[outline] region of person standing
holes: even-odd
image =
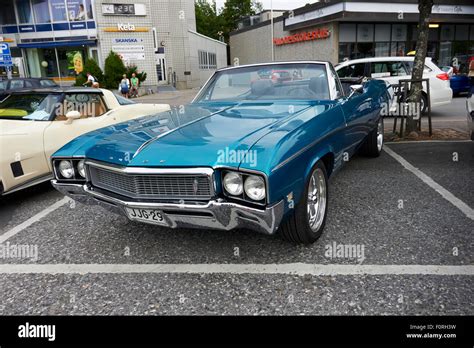
[[[134,72],[133,74],[132,72],[132,76],[130,80],[131,84],[131,88],[130,93],[131,97],[138,97],[138,89],[140,84],[140,80],[139,79]]]
[[[472,56],[471,59],[469,63],[469,71],[468,76],[470,80],[471,90],[470,92],[473,93],[474,91],[474,59]]]
[[[128,98],[130,89],[130,82],[126,75],[127,74],[123,74],[123,77],[119,85],[119,90],[123,97]]]

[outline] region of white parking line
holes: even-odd
[[[323,264],[288,263],[290,264],[4,264],[0,265],[0,274],[123,274],[253,274],[335,276],[342,275],[428,275],[451,276],[457,275],[470,276],[474,275],[474,265],[462,265],[458,266],[450,265],[361,265]]]
[[[65,197],[48,207],[32,217],[28,219],[22,223],[16,226],[0,236],[0,243],[2,243],[40,220],[52,212],[69,202],[72,199]]]
[[[432,188],[437,192],[445,199],[462,211],[466,216],[472,220],[474,220],[474,210],[465,203],[443,187],[437,183],[430,177],[412,165],[402,157],[395,152],[391,149],[386,146],[385,145],[384,149],[386,153],[387,153],[396,160],[406,169],[411,172],[420,179],[426,184]]]

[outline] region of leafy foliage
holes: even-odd
[[[137,78],[139,79],[141,85],[147,78],[147,73],[143,71],[142,72],[138,72],[138,69],[136,65],[128,65],[126,68],[126,74],[129,79],[131,78],[133,73],[135,73]]]
[[[122,60],[119,55],[112,51],[111,50],[105,61],[104,74],[103,84],[105,88],[110,89],[116,89],[121,81],[122,77],[126,72],[126,68]]]
[[[195,0],[196,23],[198,32],[204,35],[217,39],[219,39],[219,31],[221,33],[227,43],[229,40],[229,34],[237,28],[237,22],[244,17],[252,15],[262,11],[263,8],[261,3],[256,0],[226,0],[223,8],[217,11],[215,0],[210,1],[206,0]]]
[[[87,58],[85,62],[84,68],[82,72],[77,76],[75,86],[82,86],[87,80],[87,72],[91,73],[91,75],[95,77],[99,83],[100,84],[102,84],[104,78],[103,73],[101,69],[95,60],[90,58]]]

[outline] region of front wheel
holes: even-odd
[[[370,132],[364,142],[364,143],[360,149],[360,154],[364,156],[373,157],[379,157],[381,152],[383,148],[384,138],[384,127],[383,118],[384,117],[380,116],[377,127]]]
[[[303,196],[300,201],[287,219],[281,224],[280,229],[281,236],[285,239],[291,242],[303,244],[313,244],[321,235],[325,226],[328,203],[328,194],[327,173],[323,162],[319,161],[313,168],[311,173],[305,184],[305,190]]]

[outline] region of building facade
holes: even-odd
[[[13,76],[50,77],[65,84],[74,82],[76,74],[81,71],[86,57],[94,58],[103,69],[105,59],[111,50],[119,54],[126,65],[136,65],[139,71],[145,71],[147,75],[146,85],[152,86],[172,84],[178,88],[188,88],[199,87],[218,68],[227,66],[227,51],[225,43],[197,34],[193,0],[3,0],[2,4],[6,10],[0,13],[0,41],[6,43],[10,46],[14,64],[13,69]],[[0,67],[0,74],[6,75],[6,69]]]
[[[416,0],[395,0],[389,3],[371,0],[362,1],[342,0],[332,0],[313,4],[287,12],[274,20],[274,36],[272,41],[270,20],[241,28],[230,34],[230,42],[231,62],[242,64],[271,61],[273,48],[275,61],[292,60],[327,60],[335,64],[344,60],[376,56],[403,56],[415,49],[417,37],[418,5]],[[474,4],[471,0],[435,1],[430,19],[428,56],[432,57],[440,66],[456,64],[464,73],[468,67],[468,62],[474,55]]]

